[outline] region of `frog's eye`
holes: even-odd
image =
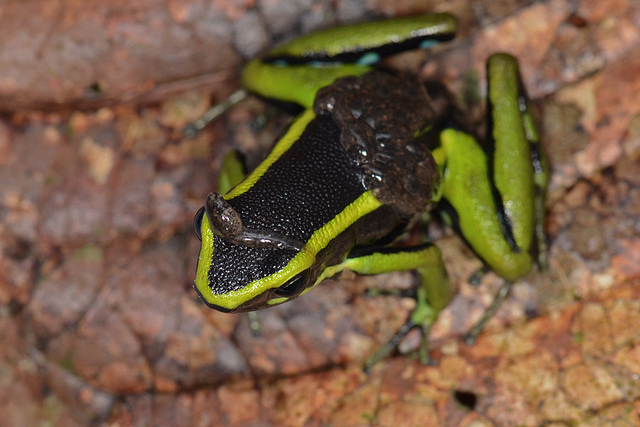
[[[193,222],[194,229],[196,234],[200,241],[201,239],[202,241],[202,235],[201,231],[202,223],[204,217],[205,211],[204,207],[203,207],[198,210],[198,211],[195,216]]]
[[[307,279],[307,272],[302,272],[292,278],[287,282],[283,285],[277,288],[274,292],[274,297],[281,297],[288,298],[296,295],[303,291],[306,285]]]

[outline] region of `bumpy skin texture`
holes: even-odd
[[[330,114],[341,129],[340,142],[362,171],[366,187],[382,202],[397,209],[401,216],[408,217],[424,211],[440,184],[440,175],[433,157],[424,142],[413,137],[417,132],[437,122],[424,87],[417,80],[405,80],[378,72],[372,72],[360,77],[346,77],[319,91],[314,106],[316,114]]]

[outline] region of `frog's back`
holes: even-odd
[[[306,243],[314,232],[339,214],[351,203],[366,191],[363,181],[361,168],[353,161],[340,143],[340,129],[330,117],[321,115],[311,120],[300,136],[264,173],[248,190],[230,199],[229,203],[240,215],[245,226],[257,229],[267,229],[293,237]]]

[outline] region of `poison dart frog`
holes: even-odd
[[[406,270],[417,271],[416,307],[402,332],[367,363],[372,364],[391,351],[400,336],[415,325],[424,330],[421,360],[428,360],[426,337],[430,326],[452,298],[452,290],[439,248],[431,242],[409,247],[394,246],[397,237],[420,216],[433,209],[444,213],[453,227],[489,269],[510,282],[527,275],[535,261],[544,265],[543,202],[548,173],[537,130],[514,57],[500,52],[487,61],[488,101],[488,132],[482,145],[440,84],[423,84],[414,78],[400,77],[375,69],[375,64],[383,57],[406,50],[421,48],[453,38],[458,21],[450,14],[436,14],[343,26],[306,35],[271,50],[262,58],[248,62],[241,77],[245,89],[261,96],[299,104],[304,109],[290,124],[261,164],[245,178],[232,161],[223,171],[229,177],[224,191],[210,193],[193,221],[201,243],[194,289],[208,306],[224,312],[246,312],[275,306],[303,295],[324,280],[346,270],[366,275]]]

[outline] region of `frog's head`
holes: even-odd
[[[309,271],[316,257],[304,251],[304,244],[296,239],[271,230],[258,230],[245,227],[238,212],[218,193],[210,193],[204,207],[199,210],[194,219],[195,230],[202,242],[195,281],[195,288],[206,304],[212,308],[226,312],[240,312],[257,310],[282,303],[298,296],[315,283],[316,279]]]

